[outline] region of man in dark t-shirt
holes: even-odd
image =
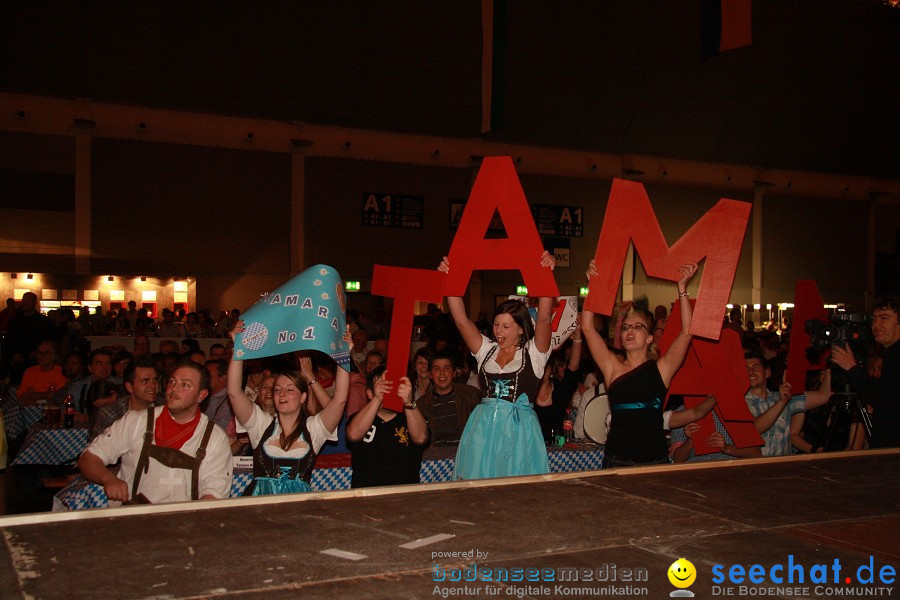
[[[346,436],[351,453],[352,469],[351,488],[418,483],[423,452],[428,440],[428,427],[422,414],[411,399],[412,385],[407,377],[401,378],[397,392],[404,404],[403,411],[398,413],[382,408],[384,394],[393,389],[393,382],[385,378],[385,367],[377,367],[368,374],[366,391],[369,401],[366,406],[352,415],[347,425]]]

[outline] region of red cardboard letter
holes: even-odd
[[[806,372],[810,370],[821,370],[826,368],[825,359],[830,355],[830,351],[826,351],[815,363],[810,361],[806,353],[806,348],[810,346],[810,336],[805,329],[806,320],[819,320],[826,321],[830,318],[823,306],[823,302],[814,280],[798,280],[795,289],[794,312],[790,343],[785,380],[791,383],[793,394],[801,394],[806,388]]]
[[[394,298],[393,306],[389,350],[387,360],[387,375],[394,383],[394,390],[384,397],[383,408],[397,412],[402,412],[402,401],[396,392],[400,378],[406,375],[410,348],[415,300],[439,303],[443,300],[443,287],[445,275],[437,270],[424,270],[385,266],[374,264],[371,292],[377,295]]]
[[[531,297],[557,297],[559,292],[551,270],[540,266],[540,257],[544,250],[523,191],[510,157],[489,157],[484,159],[474,184],[448,255],[451,267],[446,279],[444,292],[448,296],[460,296],[464,295],[473,270],[496,270],[515,269],[520,271]],[[484,239],[495,210],[499,213],[508,236],[503,239]]]
[[[611,315],[629,241],[633,241],[649,276],[676,281],[680,276],[676,269],[681,264],[705,260],[698,299],[690,330],[691,334],[718,340],[722,324],[722,308],[727,302],[733,281],[751,208],[749,203],[722,198],[669,249],[643,185],[636,182],[614,179],[595,255],[599,274],[589,282],[590,292],[584,307],[594,312]]]
[[[750,386],[739,333],[729,328],[723,330],[718,341],[693,339],[683,366],[679,370],[670,384],[669,395],[701,396],[712,395],[716,397],[717,403],[715,409],[720,419],[735,445],[739,447],[760,446],[763,442],[753,423],[753,417],[743,397]],[[706,445],[706,440],[714,428],[712,416],[708,415],[701,420],[701,432],[694,440],[696,454],[704,454],[716,451]],[[674,310],[665,328],[660,348],[664,354],[681,329],[680,311]],[[686,398],[687,409],[698,403],[701,399]]]

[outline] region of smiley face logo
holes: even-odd
[[[685,558],[680,558],[669,567],[667,572],[668,578],[671,584],[677,588],[686,588],[692,585],[696,578],[697,573],[693,564]]]

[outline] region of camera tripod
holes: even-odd
[[[844,424],[848,425],[847,429],[851,432],[848,442],[852,441],[854,429],[851,425],[856,422],[860,423],[864,426],[867,439],[871,437],[872,429],[871,417],[857,394],[850,392],[834,393],[829,399],[825,428],[821,432],[816,443],[813,445],[812,452],[816,452],[820,448],[828,449],[833,435],[839,424]]]

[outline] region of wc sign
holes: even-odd
[[[545,243],[545,248],[553,254],[557,267],[570,267],[570,238],[546,238]]]

